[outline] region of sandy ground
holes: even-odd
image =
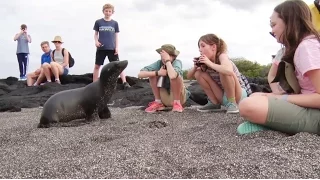
[[[0,113],[0,144],[1,148],[0,155],[0,178],[320,178],[320,136],[302,133],[290,136],[272,131],[261,132],[243,136],[236,135],[236,127],[242,120],[236,115],[226,115],[222,113],[201,113],[192,108],[188,108],[182,113],[162,112],[155,114],[147,114],[136,108],[129,108],[123,109],[111,108],[113,119],[94,122],[90,124],[76,123],[71,124],[67,127],[54,127],[47,129],[36,129],[41,109],[25,109],[18,113]]]

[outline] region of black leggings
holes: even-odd
[[[20,77],[22,77],[26,76],[27,69],[28,63],[28,54],[26,53],[19,53],[17,54],[18,64],[19,62]]]

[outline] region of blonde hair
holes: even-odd
[[[223,40],[214,34],[207,34],[202,36],[201,36],[198,42],[198,47],[200,47],[200,41],[202,41],[207,44],[210,45],[214,45],[214,43],[217,47],[216,58],[216,63],[219,64],[220,64],[219,58],[218,58],[222,53],[226,53],[227,51],[227,46],[224,40]]]
[[[43,41],[43,43],[42,41],[40,45],[41,47],[46,44],[49,46],[49,42],[47,41]]]
[[[103,7],[102,11],[104,11],[106,9],[112,9],[112,12],[114,12],[114,6],[108,3],[109,4],[105,4]]]

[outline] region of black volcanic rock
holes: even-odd
[[[7,111],[19,111],[23,108],[35,108],[43,105],[50,96],[60,91],[83,87],[92,82],[92,73],[88,73],[81,75],[69,75],[60,77],[61,85],[53,82],[38,86],[33,86],[29,87],[26,85],[26,81],[18,81],[18,79],[14,77],[9,77],[5,79],[0,79],[0,112]],[[125,90],[119,77],[116,91],[108,104],[113,107],[145,106],[150,102],[154,100],[153,94],[150,86],[149,85],[148,79],[140,79],[133,77],[127,76],[127,81],[131,86],[131,88]],[[191,93],[190,99],[187,101],[186,106],[194,105],[198,104],[203,105],[207,103],[207,97],[197,82],[193,82],[187,87]],[[260,79],[249,79],[251,87],[254,92],[269,92],[269,87],[266,80]]]

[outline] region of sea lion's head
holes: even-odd
[[[116,82],[121,72],[127,67],[128,63],[127,59],[122,61],[114,61],[107,64],[102,68],[100,76],[100,81],[103,83],[112,83]]]

